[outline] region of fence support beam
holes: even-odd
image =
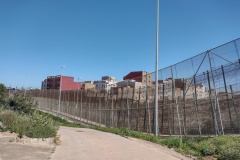
[[[232,101],[234,109],[237,122],[239,131],[240,134],[240,125],[238,112],[236,106],[235,100],[235,96],[233,92],[232,85],[230,85],[230,88],[232,96]]]
[[[217,136],[217,130],[216,115],[215,110],[213,105],[212,104],[212,93],[211,89],[212,91],[211,86],[210,80],[209,73],[207,70],[208,85],[209,87],[209,97],[210,103],[212,110],[213,125],[214,127],[215,136]]]
[[[208,55],[209,62],[210,66],[211,74],[213,83],[214,91],[214,105],[215,111],[218,106],[218,111],[221,127],[222,133],[224,136],[224,131],[221,115],[220,106],[219,106],[217,94],[215,82],[213,73],[212,64],[210,57],[210,51],[207,51]]]
[[[221,66],[222,72],[224,84],[225,92],[226,93],[227,105],[229,117],[230,122],[232,130],[233,128],[234,130],[234,125],[233,124],[231,112],[229,102],[229,97],[227,89],[226,81],[225,77],[224,68],[222,64]]]
[[[201,135],[201,129],[200,125],[198,111],[199,113],[198,108],[198,104],[197,95],[198,97],[197,93],[196,84],[197,86],[196,81],[196,76],[194,75],[193,79],[194,77],[194,86],[195,96],[192,98],[195,98],[195,102],[194,105],[195,103],[195,108],[197,119],[198,129],[200,137]]]

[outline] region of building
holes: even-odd
[[[47,79],[44,79],[46,80],[42,81],[41,89],[47,89]]]
[[[135,80],[124,80],[122,81],[117,83],[117,87],[124,88],[122,87],[126,87],[137,88],[135,89],[142,87],[146,87],[146,84],[141,83],[143,82],[138,82]]]
[[[136,82],[140,82],[147,85],[152,85],[152,74],[144,71],[133,71],[135,72],[131,72],[122,78],[124,79],[122,80],[135,80]]]
[[[158,81],[159,85],[158,87],[159,93],[159,98],[163,97],[168,99],[171,100],[174,98],[176,99],[180,97],[185,97],[186,99],[190,99],[194,98],[195,92],[196,89],[197,99],[201,99],[206,97],[207,93],[208,93],[206,87],[202,84],[197,84],[195,85],[191,83],[191,79],[185,79],[183,82],[183,79],[175,79],[169,78],[165,80],[160,80]]]
[[[66,76],[56,75],[58,76],[48,76],[47,79],[45,79],[42,83],[42,89],[55,89],[59,90],[61,85],[61,90],[77,90],[81,88],[82,87],[80,82],[74,82],[74,77]]]
[[[83,83],[82,81],[81,89],[86,90],[91,89],[95,89],[95,84],[92,83],[92,81],[84,81]]]
[[[104,90],[109,91],[112,87],[116,87],[117,85],[117,80],[116,82],[115,77],[107,76],[102,76],[102,80],[98,81],[94,81],[95,86],[96,90]]]

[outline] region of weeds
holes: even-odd
[[[29,137],[40,138],[44,138],[55,137],[57,133],[58,127],[55,125],[53,120],[47,116],[45,115],[39,114],[39,112],[33,112],[33,114],[31,116],[31,121],[30,119],[31,125],[31,126],[26,134]]]
[[[54,144],[59,145],[61,144],[60,135],[56,135],[54,138]]]
[[[82,128],[85,126],[76,123],[70,122],[66,120],[61,118],[45,112],[39,111],[35,111],[41,115],[48,117],[48,118],[53,120],[53,121],[56,126],[60,126],[75,127],[82,127]]]
[[[58,127],[54,124],[53,120],[45,116],[41,115],[36,112],[33,112],[33,113],[29,115],[25,114],[20,114],[16,112],[7,110],[0,113],[0,121],[2,121],[5,127],[5,131],[8,130],[11,132],[19,133],[18,134],[20,138],[22,138],[24,134],[25,135],[32,138],[47,138],[56,136],[57,131]]]

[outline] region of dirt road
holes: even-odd
[[[76,128],[60,127],[59,134],[60,132],[62,144],[57,146],[54,153],[50,156],[52,160],[74,160],[78,159],[87,160],[144,160],[148,159],[153,160],[181,160],[179,159],[189,160],[189,158],[183,156],[177,153],[170,149],[162,147],[162,146],[148,142],[132,138],[127,138],[112,134],[98,131],[84,128]]]

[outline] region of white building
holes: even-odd
[[[97,90],[104,90],[108,91],[112,88],[110,87],[115,87],[117,86],[117,82],[114,77],[108,76],[104,76],[103,75],[102,80],[98,81],[94,81],[95,86]]]
[[[146,84],[141,83],[143,82],[138,82],[134,80],[124,80],[122,81],[117,83],[117,87],[129,87],[137,89],[138,88],[142,87],[146,87]]]

